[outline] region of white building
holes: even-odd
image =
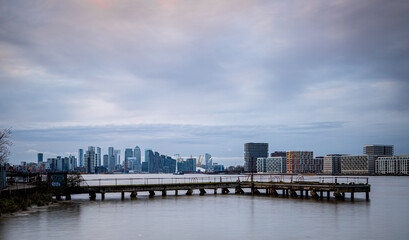
[[[378,157],[375,162],[375,171],[377,174],[381,174],[402,175],[408,175],[409,173],[409,155],[401,155],[397,156],[379,157]]]
[[[286,158],[284,157],[270,157],[266,158],[257,158],[257,172],[260,173],[285,173],[286,171]]]

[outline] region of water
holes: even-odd
[[[194,196],[157,196],[153,198],[140,194],[136,200],[129,199],[129,193],[122,202],[119,194],[106,194],[106,200],[89,201],[87,195],[73,196],[73,200],[57,206],[6,217],[0,217],[0,239],[126,239],[265,239],[405,239],[409,237],[409,206],[409,177],[370,177],[371,191],[369,202],[365,201],[365,193],[355,193],[355,202],[345,201],[334,201],[307,199],[289,199],[264,196],[208,194],[200,197],[196,191]]]

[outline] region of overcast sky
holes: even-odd
[[[92,145],[101,147],[106,154],[108,145],[121,149],[138,146],[170,155],[179,153],[183,156],[210,153],[224,163],[243,164],[243,143],[248,142],[268,142],[270,150],[313,150],[315,156],[336,153],[361,154],[364,144],[394,144],[396,154],[409,154],[409,1],[385,0],[333,0],[267,1],[233,0],[179,1],[175,0],[141,1],[80,0],[76,1],[0,1],[0,128],[13,127],[13,142],[11,162],[36,161],[36,152],[44,152],[46,158],[61,155],[77,154],[77,150]]]

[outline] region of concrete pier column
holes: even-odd
[[[130,197],[132,199],[136,199],[137,195],[137,192],[135,191],[133,192],[131,192]]]
[[[354,201],[354,192],[352,190],[351,195],[351,201]]]
[[[286,197],[289,197],[289,189],[286,189]]]
[[[101,199],[102,201],[105,200],[105,193],[101,193]]]
[[[300,196],[302,199],[304,194],[302,193],[304,192],[301,188],[300,192]]]
[[[200,195],[205,195],[206,193],[205,189],[200,189]]]
[[[270,193],[272,194],[270,195],[277,196],[278,196],[278,194],[276,190],[277,189],[271,189]]]
[[[285,197],[286,196],[285,189],[282,189],[282,196]]]
[[[95,200],[96,198],[96,193],[94,192],[90,192],[89,195],[90,200]]]
[[[345,192],[343,192],[341,193],[342,199],[343,200],[345,200]]]
[[[214,189],[214,194],[217,195],[217,188]]]
[[[162,196],[167,196],[167,191],[166,190],[162,190]]]
[[[65,199],[66,200],[71,200],[71,195],[70,194],[66,194]]]
[[[151,197],[155,196],[155,192],[153,191],[149,191],[149,196]]]
[[[308,190],[305,190],[305,196],[308,200],[309,197],[308,192]]]
[[[186,195],[190,195],[188,196],[192,195],[193,191],[194,190],[191,189],[187,190]]]
[[[229,192],[228,188],[222,188],[222,194],[228,194],[230,191]]]
[[[175,196],[178,196],[178,190],[175,190]]]
[[[121,200],[124,200],[125,198],[125,192],[121,192]]]
[[[327,191],[327,200],[330,200],[330,191]]]
[[[366,201],[369,201],[369,192],[367,190],[366,195]]]
[[[323,191],[321,189],[320,194],[320,199],[323,199]]]
[[[61,195],[56,195],[56,200],[61,201],[62,199],[61,200]]]

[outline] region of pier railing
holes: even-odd
[[[113,186],[136,185],[147,185],[170,184],[183,184],[216,183],[239,182],[246,182],[250,181],[249,176],[240,175],[232,176],[217,176],[195,177],[175,177],[153,178],[125,178],[121,177],[111,178],[85,179],[81,182],[81,186]],[[368,184],[368,177],[341,177],[327,176],[323,177],[300,175],[254,175],[254,182],[261,182],[292,183],[305,183],[312,184],[310,183],[321,184]]]

